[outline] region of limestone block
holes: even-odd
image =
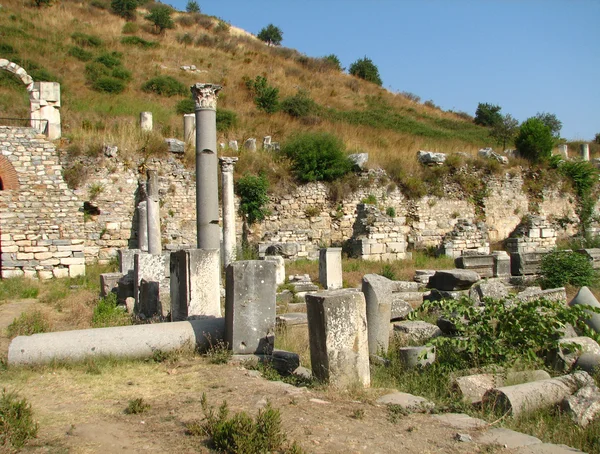
[[[54,276],[53,272],[52,271],[44,270],[40,270],[39,272],[38,270],[38,275],[39,279],[46,280],[52,279]],[[76,277],[71,275],[68,277]]]
[[[396,392],[389,394],[387,394],[377,399],[377,404],[392,405],[397,405],[411,412],[420,412],[424,413],[432,410],[435,406],[435,404],[422,397],[402,392]]]
[[[152,131],[153,129],[153,116],[152,112],[141,112],[140,115],[140,126],[141,130],[146,131]]]
[[[276,285],[275,280],[276,266],[274,262],[252,260],[232,262],[226,269],[226,318],[225,339],[234,353],[243,354],[270,354],[273,349],[276,312]]]
[[[438,326],[422,321],[401,321],[393,324],[394,330],[400,337],[409,342],[421,343],[423,344],[427,342],[431,339],[442,335],[442,332]]]
[[[545,253],[541,252],[517,252],[515,253],[511,253],[511,274],[517,276],[539,274],[540,271],[541,261]]]
[[[172,321],[179,321],[198,316],[221,317],[220,290],[220,270],[219,249],[190,249],[173,252],[170,257],[170,281],[171,317]]]
[[[60,261],[61,265],[67,265],[65,266],[76,265],[84,265],[86,260],[82,257],[67,257],[65,258],[61,258]]]
[[[100,296],[105,297],[112,293],[117,293],[118,281],[124,276],[120,273],[101,273],[100,276]]]
[[[424,367],[433,363],[436,360],[435,347],[421,346],[415,347],[401,347],[399,350],[399,358],[401,362],[406,369],[412,369],[418,367]]]
[[[562,404],[563,410],[570,414],[573,421],[581,427],[587,427],[600,413],[600,389],[594,384],[587,386],[580,389],[573,395],[566,397]]]
[[[369,356],[365,294],[348,289],[340,289],[306,295],[311,359],[313,373],[318,379],[329,382],[335,386],[344,387],[358,383],[366,387],[370,386]]]
[[[413,308],[409,302],[405,300],[402,293],[392,293],[392,300],[391,307],[390,320],[401,320],[406,318],[409,313],[413,311]],[[423,301],[421,295],[421,304]]]
[[[55,105],[60,106],[60,84],[56,82],[35,82],[35,84],[39,86],[40,99],[50,102],[55,103]]]
[[[389,322],[391,318],[392,292],[392,281],[382,276],[375,274],[366,274],[362,280],[362,289],[366,302],[366,312],[368,332],[369,355],[378,355],[387,354],[389,343]]]
[[[143,252],[139,249],[120,249],[117,251],[117,255],[119,267],[119,272],[125,275],[130,271],[134,270],[134,255]]]
[[[494,259],[493,274],[494,277],[510,277],[511,273],[511,267],[510,256],[504,251],[496,251],[492,253]]]
[[[479,274],[471,270],[457,269],[452,270],[437,270],[434,275],[430,277],[428,284],[428,288],[434,288],[440,290],[450,291],[468,289],[475,283],[480,280]]]
[[[143,278],[146,282],[157,282],[159,283],[165,279],[165,268],[167,261],[167,256],[139,253],[134,255],[134,297],[136,300],[136,306],[139,310],[139,296],[141,282]]]
[[[72,277],[85,276],[85,272],[86,270],[85,264],[71,264],[73,265],[69,265],[68,270],[69,268],[69,277],[74,278]]]
[[[319,262],[319,280],[322,286],[326,289],[341,289],[343,286],[341,248],[325,248],[320,249]]]
[[[69,277],[69,268],[54,268],[52,271],[55,278],[65,278]]]
[[[577,305],[590,306],[594,308],[600,309],[600,304],[592,293],[588,288],[584,286],[579,291],[573,300],[569,304],[570,306]],[[600,332],[600,313],[593,312],[591,311],[587,311],[590,317],[585,320],[585,323],[592,329],[596,332]]]
[[[262,259],[272,261],[276,263],[276,285],[280,285],[285,283],[285,261],[283,257],[279,256],[267,255]]]
[[[549,361],[555,370],[563,372],[569,370],[575,363],[581,354],[586,353],[600,355],[600,347],[596,341],[588,337],[580,336],[582,337],[576,337],[560,339],[558,342],[558,349],[550,354]]]
[[[470,289],[469,296],[472,300],[479,303],[483,302],[485,298],[489,298],[497,300],[508,297],[508,290],[505,285],[501,282],[496,280],[488,280],[490,281],[481,282],[476,284]]]

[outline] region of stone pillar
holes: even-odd
[[[503,251],[496,251],[492,253],[493,259],[493,277],[511,278],[511,261],[510,257],[507,252]]]
[[[226,267],[236,259],[236,242],[235,211],[234,186],[233,176],[234,164],[238,161],[238,157],[223,157],[218,159],[221,167],[222,193],[222,206],[223,228],[223,246],[224,250],[223,259],[223,266]]]
[[[310,350],[313,375],[320,380],[327,381],[335,386],[342,387],[352,386],[357,383],[365,387],[370,386],[369,356],[365,297],[363,293],[350,289],[343,289],[310,294],[306,295]]]
[[[45,133],[49,140],[55,140],[61,137],[61,119],[59,110],[61,106],[60,91],[60,84],[56,82],[34,82],[30,91],[28,87],[30,97],[31,121],[31,126],[36,129],[41,133]]]
[[[285,283],[285,259],[281,256],[266,256],[261,258],[264,260],[273,261],[276,265],[276,285],[280,285]]]
[[[321,248],[319,256],[319,280],[322,286],[326,289],[341,289],[343,285],[342,273],[341,248]]]
[[[581,157],[583,161],[589,161],[590,159],[589,149],[589,145],[588,143],[584,143],[580,145]]]
[[[148,222],[147,205],[147,201],[145,200],[138,203],[137,209],[138,215],[138,249],[147,253],[148,249]]]
[[[273,349],[276,314],[276,303],[275,262],[251,260],[233,262],[227,267],[226,276],[225,339],[234,354],[261,354],[270,355]]]
[[[565,159],[568,159],[568,145],[566,144],[559,144],[558,147],[559,154]]]
[[[152,131],[153,129],[153,117],[152,112],[141,112],[140,115],[140,128],[144,131]]]
[[[197,223],[197,248],[202,249],[220,249],[219,213],[218,200],[217,146],[216,139],[216,109],[218,92],[223,88],[218,85],[198,83],[191,87],[192,94],[195,102],[196,128],[196,201]]]
[[[196,114],[184,114],[183,118],[184,130],[184,141],[186,144],[191,143],[195,144],[196,140]]]
[[[167,257],[160,255],[153,255],[140,253],[134,255],[134,287],[135,311],[139,313],[144,309],[148,308],[152,306],[154,313],[161,312],[162,308],[162,304],[160,292],[161,283],[165,281],[166,275],[166,263]],[[145,315],[149,316],[154,315],[146,313]],[[143,294],[142,287],[145,287]]]
[[[220,286],[219,250],[193,249],[191,250],[182,250],[172,253],[170,259],[170,271],[171,321],[182,321],[195,316],[212,316],[221,317]]]
[[[161,254],[162,249],[161,238],[160,213],[158,178],[157,170],[148,170],[147,175],[147,192],[148,196],[147,201],[147,216],[148,238],[148,251],[150,254],[157,255]]]
[[[368,328],[368,343],[370,355],[386,355],[389,345],[391,312],[392,300],[392,288],[390,280],[382,276],[375,274],[366,274],[362,280],[362,291],[364,294],[366,302],[366,313]]]

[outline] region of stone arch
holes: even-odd
[[[4,156],[0,156],[0,190],[11,190],[19,188],[19,183],[16,171],[13,166],[8,159]]]
[[[34,82],[31,76],[29,76],[25,70],[14,62],[11,62],[5,59],[0,59],[0,68],[8,71],[16,75],[27,87],[27,91],[31,93],[34,89]]]

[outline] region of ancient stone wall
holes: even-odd
[[[38,134],[31,128],[0,127],[0,178],[3,184],[0,193],[0,240],[2,277],[25,276],[42,278],[76,276],[84,273],[85,233],[80,201],[63,180],[62,169],[54,145]]]

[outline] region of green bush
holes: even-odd
[[[187,98],[180,101],[176,104],[176,112],[181,115],[186,114],[190,114],[195,112],[195,102],[192,98]]]
[[[596,274],[591,263],[585,255],[576,252],[566,251],[558,251],[547,254],[543,257],[541,263],[541,282],[544,288],[553,288],[562,287],[568,284],[579,287],[592,285],[597,278]]]
[[[229,130],[233,128],[237,125],[237,114],[232,111],[224,109],[217,109],[216,114],[216,123],[217,131],[223,132]]]
[[[19,449],[23,447],[28,439],[37,437],[38,426],[33,419],[33,412],[30,405],[25,398],[20,399],[16,393],[3,389],[0,398],[0,449],[5,448],[9,453],[14,449]]]
[[[246,83],[247,88],[253,92],[255,96],[254,101],[258,109],[268,113],[275,113],[279,108],[279,89],[268,84],[268,82],[266,78],[262,76],[257,76],[254,80],[248,79]]]
[[[491,127],[502,121],[502,116],[500,112],[501,108],[500,106],[495,105],[488,103],[479,103],[475,114],[474,123],[480,125],[484,126]]]
[[[338,57],[334,54],[331,54],[324,57],[323,58],[324,62],[325,60],[331,68],[341,72],[342,71],[344,70]]]
[[[78,60],[86,62],[91,60],[93,56],[94,55],[90,52],[80,47],[76,46],[72,46],[68,51],[68,55],[69,55],[78,59]]]
[[[269,183],[266,177],[262,174],[258,176],[247,174],[238,180],[235,186],[236,193],[240,198],[239,212],[247,223],[251,225],[258,221],[262,221],[268,213],[266,206],[269,201],[268,195],[267,195]]]
[[[187,4],[186,5],[186,12],[189,13],[199,13],[201,12],[200,7],[196,0],[188,0]]]
[[[370,59],[365,56],[364,58],[358,60],[351,64],[349,70],[349,74],[360,78],[373,83],[380,86],[382,85],[382,81],[380,77],[378,68]]]
[[[107,93],[116,94],[120,93],[124,91],[126,87],[126,83],[124,80],[109,76],[102,76],[92,82],[92,88],[97,91]]]
[[[170,6],[162,4],[156,4],[151,10],[149,14],[145,18],[149,21],[153,23],[158,34],[163,34],[166,29],[170,29],[174,28],[174,23],[171,17],[172,9]]]
[[[125,311],[117,306],[117,299],[116,294],[112,293],[107,296],[99,300],[93,311],[92,322],[93,327],[101,327],[120,326],[131,325],[131,319]]]
[[[299,180],[304,182],[319,181],[333,181],[345,175],[351,171],[353,167],[353,163],[345,154],[345,148],[343,142],[336,137],[328,133],[305,133],[296,136],[287,142],[282,149],[282,153],[292,161],[292,169]]]
[[[138,5],[138,0],[111,0],[111,9],[113,13],[129,21],[132,21],[136,19],[136,9]]]
[[[19,317],[14,319],[12,323],[7,328],[8,337],[12,338],[21,335],[27,336],[39,333],[49,332],[50,328],[50,325],[46,317],[41,312],[37,310],[33,312],[24,312]]]
[[[300,89],[295,95],[284,99],[281,103],[281,110],[286,113],[294,117],[300,118],[301,117],[305,117],[312,114],[316,109],[316,103],[310,98],[309,94],[306,90]]]
[[[515,140],[515,145],[521,156],[533,162],[537,162],[546,160],[550,158],[552,150],[554,146],[554,140],[551,129],[543,123],[540,119],[534,118],[528,118],[521,126],[518,134]]]
[[[129,401],[124,413],[128,414],[140,414],[146,412],[151,406],[145,402],[142,398],[137,398]]]
[[[110,75],[110,71],[107,67],[100,63],[96,62],[91,62],[85,66],[85,72],[86,78],[89,82],[93,83],[93,81],[101,77]]]
[[[176,79],[170,76],[158,76],[149,80],[142,85],[142,90],[146,92],[152,92],[160,95],[169,97],[177,95],[189,95],[189,89]]]
[[[80,32],[76,32],[71,35],[71,37],[75,42],[75,43],[82,47],[99,47],[103,45],[102,41],[99,37],[92,35],[85,34]]]
[[[122,34],[133,34],[139,31],[139,26],[137,23],[131,22],[127,22],[123,25],[122,30]]]
[[[552,160],[553,156],[550,165],[558,168],[559,172],[569,178],[575,191],[577,204],[576,211],[579,218],[579,232],[582,237],[587,237],[593,218],[594,209],[596,200],[595,194],[595,190],[598,185],[599,176],[599,172],[592,163],[585,161],[563,161],[559,158]]]
[[[269,44],[276,45],[280,45],[283,38],[283,33],[280,28],[272,24],[270,24],[259,31],[257,38]]]
[[[156,48],[159,47],[159,43],[154,41],[148,41],[137,36],[129,36],[121,38],[121,43],[127,45],[134,45],[146,49]]]
[[[96,58],[95,61],[102,64],[108,68],[114,68],[121,65],[121,60],[122,54],[115,52],[109,53],[103,53]]]
[[[132,73],[128,70],[122,67],[117,67],[113,69],[111,73],[112,77],[123,80],[124,81],[130,81],[132,78]]]

